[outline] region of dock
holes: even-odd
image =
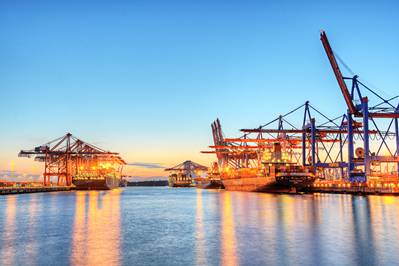
[[[0,195],[19,194],[31,193],[48,192],[68,191],[72,190],[73,188],[69,186],[43,186],[39,187],[0,187]]]
[[[399,195],[399,183],[362,183],[340,182],[335,182],[317,181],[312,185],[302,190],[305,192],[318,193],[316,192],[325,193],[353,194],[362,195]]]

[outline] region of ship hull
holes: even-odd
[[[169,183],[170,188],[171,187],[176,187],[174,188],[181,187],[192,187],[194,186],[190,183],[191,184],[181,184],[173,183]]]
[[[121,181],[117,178],[108,177],[104,179],[80,180],[73,180],[73,184],[74,184],[77,190],[111,190],[111,189],[119,187]]]
[[[223,179],[223,184],[226,190],[233,191],[259,192],[280,193],[287,193],[296,192],[292,188],[283,186],[276,182],[275,177],[264,177],[255,176],[251,177],[245,177],[229,179]]]
[[[203,182],[196,184],[197,189],[198,188],[205,189],[224,189],[224,186],[222,181],[218,181],[212,180],[213,181]]]
[[[293,173],[291,174],[279,174],[276,178],[278,184],[282,186],[289,187],[293,187],[298,189],[307,187],[312,186],[315,180],[315,176],[313,174],[307,173]]]
[[[184,176],[171,175],[170,177],[169,175],[168,183],[169,187],[194,187],[193,180],[191,177]]]

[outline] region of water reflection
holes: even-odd
[[[374,245],[375,243],[374,234],[373,219],[371,215],[371,210],[374,206],[370,204],[369,198],[354,198],[352,202],[353,232],[353,245],[356,256],[356,261],[361,265],[375,265],[375,249]]]
[[[399,259],[399,197],[335,195],[325,194],[303,195],[277,195],[221,191],[145,188],[128,189],[103,192],[94,191],[84,192],[49,193],[0,197],[0,265],[50,265],[56,263],[60,265],[200,265],[338,265],[396,265]]]
[[[120,229],[121,225],[120,218],[120,190],[115,190],[108,192],[100,192],[96,191],[84,192],[76,192],[76,199],[75,217],[72,240],[71,257],[71,263],[74,265],[119,265],[121,261],[120,258],[120,238],[121,240]]]
[[[221,202],[221,207],[220,205],[222,215],[221,216],[221,260],[221,265],[237,265],[236,248],[236,243],[235,228],[233,210],[232,200],[232,196],[230,192],[220,192]]]
[[[35,239],[35,238],[38,233],[38,225],[39,221],[38,218],[40,211],[40,207],[39,196],[36,194],[30,194],[29,196],[28,207],[28,214],[27,233],[31,240],[26,243],[26,247],[25,252],[26,252],[28,257],[30,258],[29,263],[36,264],[38,256],[39,250],[39,244]]]
[[[197,189],[196,208],[196,223],[195,221],[196,229],[196,236],[195,234],[196,242],[196,264],[199,265],[206,265],[207,263],[206,255],[205,250],[206,241],[205,239],[204,222],[203,199],[202,195],[203,191],[202,189]]]
[[[391,264],[397,257],[395,249],[399,248],[397,237],[399,233],[399,197],[364,197],[348,195],[317,194],[313,195],[276,195],[223,192],[219,194],[220,204],[220,250],[215,250],[220,258],[220,265],[255,264],[278,265],[325,265],[345,264],[356,265],[370,265]],[[211,196],[205,192],[197,191],[196,217],[197,253],[197,264],[202,264],[214,257],[210,251],[204,259],[203,247],[213,244],[208,239],[216,236],[203,237],[204,228],[214,225],[207,224],[206,209],[210,207],[203,200],[204,195]]]
[[[16,221],[16,206],[17,200],[16,196],[8,196],[5,202],[4,224],[2,230],[3,234],[2,235],[2,243],[0,252],[2,260],[5,265],[10,265],[14,264],[16,251],[15,246]]]

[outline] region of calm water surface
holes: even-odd
[[[0,265],[207,265],[399,265],[399,197],[367,197],[323,194],[311,195],[279,195],[187,189],[161,188],[128,188],[104,192],[65,192],[0,196]]]

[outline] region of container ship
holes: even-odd
[[[168,185],[171,187],[192,187],[194,186],[193,182],[193,178],[189,175],[188,175],[181,173],[172,173],[174,174],[170,174],[168,178]]]
[[[121,174],[122,166],[126,163],[118,156],[114,156],[106,159],[111,160],[106,162],[105,162],[104,158],[97,158],[100,160],[91,161],[89,165],[87,164],[82,164],[78,169],[76,174],[72,178],[72,182],[76,189],[81,190],[108,190],[122,186],[123,182]]]
[[[275,142],[272,149],[269,150],[265,149],[261,162],[258,168],[243,168],[233,169],[227,166],[222,173],[222,181],[226,190],[262,192],[296,192],[296,188],[304,187],[314,182],[315,178],[314,174],[307,169],[296,164],[289,160],[287,153],[282,151],[282,146],[280,142]]]
[[[73,177],[72,181],[75,186],[76,189],[81,190],[108,190],[119,187],[121,183],[121,179],[119,177],[110,175],[106,176],[98,175],[94,175],[90,176],[86,175],[77,175]]]
[[[215,150],[209,151],[204,151],[201,153],[207,153],[216,154],[218,161],[221,181],[226,190],[241,191],[266,192],[296,192],[298,188],[306,187],[315,181],[315,176],[311,168],[302,166],[299,162],[297,152],[298,144],[301,140],[287,135],[278,133],[273,135],[269,138],[265,138],[259,135],[255,138],[249,138],[247,133],[243,137],[231,139],[223,136],[219,120],[218,119],[211,124],[214,141],[214,145],[209,147]]]
[[[170,168],[164,170],[172,173],[169,175],[168,182],[170,187],[194,187],[196,184],[196,180],[199,180],[199,178],[202,178],[203,173],[209,169],[207,167],[194,162],[189,160]]]
[[[218,163],[214,162],[212,166],[208,172],[206,177],[201,177],[195,178],[195,185],[197,188],[206,189],[224,189],[224,187],[219,170]]]

